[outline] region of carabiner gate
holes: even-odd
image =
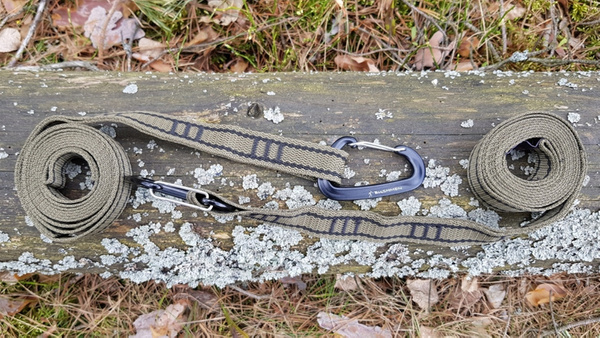
[[[359,142],[353,137],[346,136],[338,139],[332,145],[333,148],[340,149],[347,145],[354,147],[364,147],[381,150],[394,152],[406,158],[413,168],[413,173],[411,177],[391,182],[353,187],[336,187],[328,180],[322,179],[318,179],[318,186],[321,192],[329,198],[336,200],[356,200],[381,197],[407,192],[415,189],[421,185],[425,177],[425,165],[423,160],[417,152],[409,147],[399,145],[394,148],[369,142]]]
[[[125,178],[133,183],[148,189],[151,196],[157,199],[171,202],[176,204],[185,206],[203,211],[232,212],[237,210],[236,207],[228,204],[217,197],[212,195],[205,191],[193,188],[177,185],[162,181],[156,181],[149,179],[129,176]],[[196,196],[197,199],[202,205],[193,204],[185,201],[188,201],[187,194],[190,192],[203,196],[201,197]]]

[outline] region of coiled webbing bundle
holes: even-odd
[[[129,160],[119,143],[88,125],[103,122],[126,124],[148,135],[237,161],[283,171],[298,176],[320,178],[340,182],[347,154],[343,151],[320,145],[247,130],[240,127],[195,123],[156,113],[120,113],[88,118],[71,118],[56,116],[45,119],[34,130],[26,142],[17,161],[15,180],[19,197],[25,210],[40,231],[53,240],[63,242],[76,240],[85,235],[102,231],[114,221],[125,208],[131,187],[122,177],[132,175]],[[579,192],[586,172],[586,156],[582,143],[572,126],[558,116],[547,113],[526,113],[510,119],[498,125],[480,141],[471,153],[468,178],[472,191],[484,205],[498,210],[511,212],[536,211],[545,213],[524,228],[514,225],[496,229],[467,220],[409,216],[386,217],[375,213],[350,210],[335,211],[312,207],[289,210],[271,210],[248,208],[223,199],[240,210],[229,214],[233,216],[243,216],[324,237],[340,239],[360,239],[385,242],[409,242],[451,246],[479,244],[532,231],[566,216]],[[86,196],[75,200],[65,197],[58,190],[65,184],[62,166],[74,157],[83,158],[90,166],[94,186]],[[536,173],[528,180],[516,177],[507,168],[506,153],[524,141],[536,142],[536,152],[540,159]],[[199,203],[192,194],[189,203]]]

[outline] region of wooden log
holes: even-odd
[[[136,280],[157,279],[176,282],[221,284],[234,281],[267,278],[309,271],[371,273],[376,276],[385,274],[436,276],[467,269],[474,274],[493,270],[542,272],[559,271],[591,271],[600,251],[593,245],[595,232],[566,238],[565,252],[553,247],[547,257],[535,247],[554,238],[547,234],[500,244],[459,250],[429,246],[377,246],[367,243],[345,243],[346,247],[334,249],[335,244],[308,237],[291,243],[277,244],[277,235],[259,235],[251,229],[259,223],[247,220],[234,220],[223,224],[189,209],[177,207],[175,213],[161,213],[149,203],[130,208],[104,233],[66,244],[44,242],[36,228],[28,225],[14,188],[14,167],[18,153],[33,127],[44,118],[53,114],[93,116],[97,114],[124,111],[156,111],[195,121],[237,125],[250,129],[315,142],[331,143],[340,136],[353,135],[359,139],[394,146],[401,143],[419,150],[426,163],[430,160],[463,178],[456,197],[448,197],[440,188],[418,189],[410,193],[383,198],[372,211],[387,215],[399,215],[398,201],[414,196],[422,203],[421,209],[439,208],[441,199],[446,198],[467,212],[475,209],[466,181],[466,171],[461,164],[478,140],[497,124],[518,113],[529,111],[549,111],[572,120],[585,145],[589,159],[589,182],[583,188],[578,208],[597,212],[600,201],[600,120],[599,73],[505,73],[460,75],[456,73],[357,73],[203,74],[20,72],[0,71],[0,155],[0,191],[3,196],[0,213],[0,230],[3,237],[0,268],[21,272],[112,272]],[[260,201],[256,189],[243,190],[243,176],[256,174],[259,183],[269,182],[278,190],[301,185],[317,200],[324,199],[312,181],[199,153],[191,149],[157,140],[123,126],[114,126],[118,140],[128,152],[136,172],[153,172],[152,177],[173,181],[180,179],[186,186],[197,182],[193,175],[196,168],[208,169],[213,164],[223,165],[222,175],[205,187],[235,200],[241,197],[250,199],[249,205],[260,207],[272,200],[285,209],[285,201],[271,197]],[[141,257],[145,253],[156,259],[172,250],[188,260],[201,254],[198,249],[184,243],[178,233],[166,233],[164,227],[170,221],[177,230],[188,221],[203,239],[212,239],[211,243],[202,243],[226,263],[214,265],[215,271],[187,276],[178,268],[184,261],[174,261],[158,270]],[[386,173],[396,171],[410,175],[402,158],[389,153],[370,150],[350,150],[348,165],[357,175],[343,183],[351,185],[359,181],[384,182]],[[157,221],[163,226],[162,232],[151,235],[155,248],[145,247],[128,230]],[[249,106],[256,103],[266,111],[279,109],[285,118],[277,125],[261,116],[252,117],[247,114]],[[510,247],[528,251],[521,257],[490,264],[502,252],[511,252]],[[598,227],[597,213],[584,217],[576,212],[569,224],[578,223]],[[264,245],[255,249],[272,258],[263,260],[245,256],[251,245]],[[105,239],[115,239],[130,249],[121,256]],[[501,215],[503,222],[520,222],[530,215]],[[585,255],[569,258],[579,246],[591,251]],[[344,209],[360,209],[354,202],[341,202]],[[241,231],[232,236],[233,228],[246,226],[247,239]],[[185,268],[194,269],[207,261],[199,259]],[[239,264],[237,271],[233,267],[236,260],[247,260],[249,265]],[[275,245],[259,239],[275,237]],[[473,127],[460,126],[469,119],[473,121]],[[529,165],[521,160],[514,171],[520,175],[519,165]],[[327,261],[318,261],[317,254],[329,257]],[[286,232],[278,236],[292,236]]]

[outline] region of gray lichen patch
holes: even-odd
[[[35,257],[30,253],[24,253],[17,261],[0,263],[0,270],[8,270],[21,274],[36,272],[51,274],[85,266],[106,267],[106,271],[137,282],[153,280],[165,282],[169,285],[186,284],[193,286],[201,284],[222,286],[241,281],[262,281],[312,272],[327,273],[332,267],[352,263],[368,266],[372,270],[364,276],[378,277],[389,276],[431,278],[445,278],[463,269],[475,276],[484,273],[489,273],[499,268],[512,275],[535,272],[545,274],[564,271],[577,272],[596,272],[597,268],[591,262],[600,258],[600,213],[575,208],[566,218],[531,234],[526,238],[508,239],[484,245],[476,256],[461,259],[454,255],[446,255],[427,252],[424,258],[422,249],[411,253],[406,245],[397,243],[380,252],[384,244],[365,241],[355,241],[322,239],[308,247],[304,253],[295,248],[304,237],[299,232],[265,224],[254,227],[236,226],[232,233],[234,245],[229,251],[220,248],[209,238],[204,238],[195,231],[191,223],[184,223],[177,234],[187,248],[170,248],[160,249],[154,242],[154,237],[164,228],[158,223],[150,223],[131,230],[127,235],[139,246],[131,247],[115,239],[106,239],[101,242],[108,252],[94,261],[76,259],[68,255],[56,263]],[[455,216],[473,218],[449,200],[443,199],[432,214],[439,216]],[[535,265],[553,261],[550,268],[543,268]],[[125,263],[125,270],[118,267]]]
[[[214,182],[216,178],[222,175],[223,170],[223,166],[219,164],[213,164],[207,169],[200,168],[196,168],[193,173],[194,178],[196,178],[197,182],[194,186],[197,188],[201,186],[209,184]]]
[[[10,236],[7,234],[1,231],[0,232],[0,243],[3,243],[10,242]]]
[[[482,246],[482,251],[475,256],[464,260],[461,264],[468,269],[469,273],[475,275],[492,272],[496,268],[502,268],[507,271],[506,266],[513,266],[522,269],[536,262],[551,261],[561,261],[560,270],[555,267],[542,269],[538,272],[546,274],[566,271],[568,266],[585,262],[591,262],[600,258],[600,212],[593,213],[586,209],[576,209],[562,220],[534,232],[526,238],[507,239]],[[532,270],[518,270],[526,273]]]
[[[256,174],[250,174],[252,175],[247,175],[243,177],[243,179],[242,186],[244,190],[253,189],[259,188],[258,187],[258,179]]]
[[[450,176],[447,176],[443,183],[440,186],[441,190],[443,191],[445,195],[452,197],[458,196],[458,188],[461,183],[462,183],[462,179],[459,175],[455,174],[454,174]]]
[[[276,124],[280,123],[284,120],[284,116],[281,112],[281,111],[279,107],[274,107],[276,108],[270,108],[264,111],[264,118]]]
[[[440,186],[446,179],[450,172],[449,168],[436,165],[436,160],[430,159],[426,168],[426,174],[425,178],[423,182],[423,188],[434,188]]]
[[[401,210],[401,215],[406,216],[416,216],[417,214],[420,210],[422,205],[420,201],[413,196],[411,196],[407,199],[404,199],[400,201],[397,202],[397,204]]]
[[[315,205],[316,203],[311,193],[304,188],[303,186],[297,185],[292,188],[290,188],[288,184],[285,189],[280,190],[273,194],[273,198],[284,200],[289,210],[299,208],[305,206]]]

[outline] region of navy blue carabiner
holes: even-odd
[[[328,180],[322,179],[318,179],[318,186],[321,192],[330,199],[339,200],[356,200],[382,197],[410,191],[415,189],[421,185],[425,177],[425,165],[423,160],[417,152],[411,148],[399,145],[394,148],[368,142],[359,142],[353,137],[346,136],[338,139],[332,145],[333,148],[339,149],[349,144],[353,147],[361,146],[371,148],[387,151],[391,151],[407,158],[413,169],[413,173],[411,177],[391,182],[352,187],[336,187]]]

